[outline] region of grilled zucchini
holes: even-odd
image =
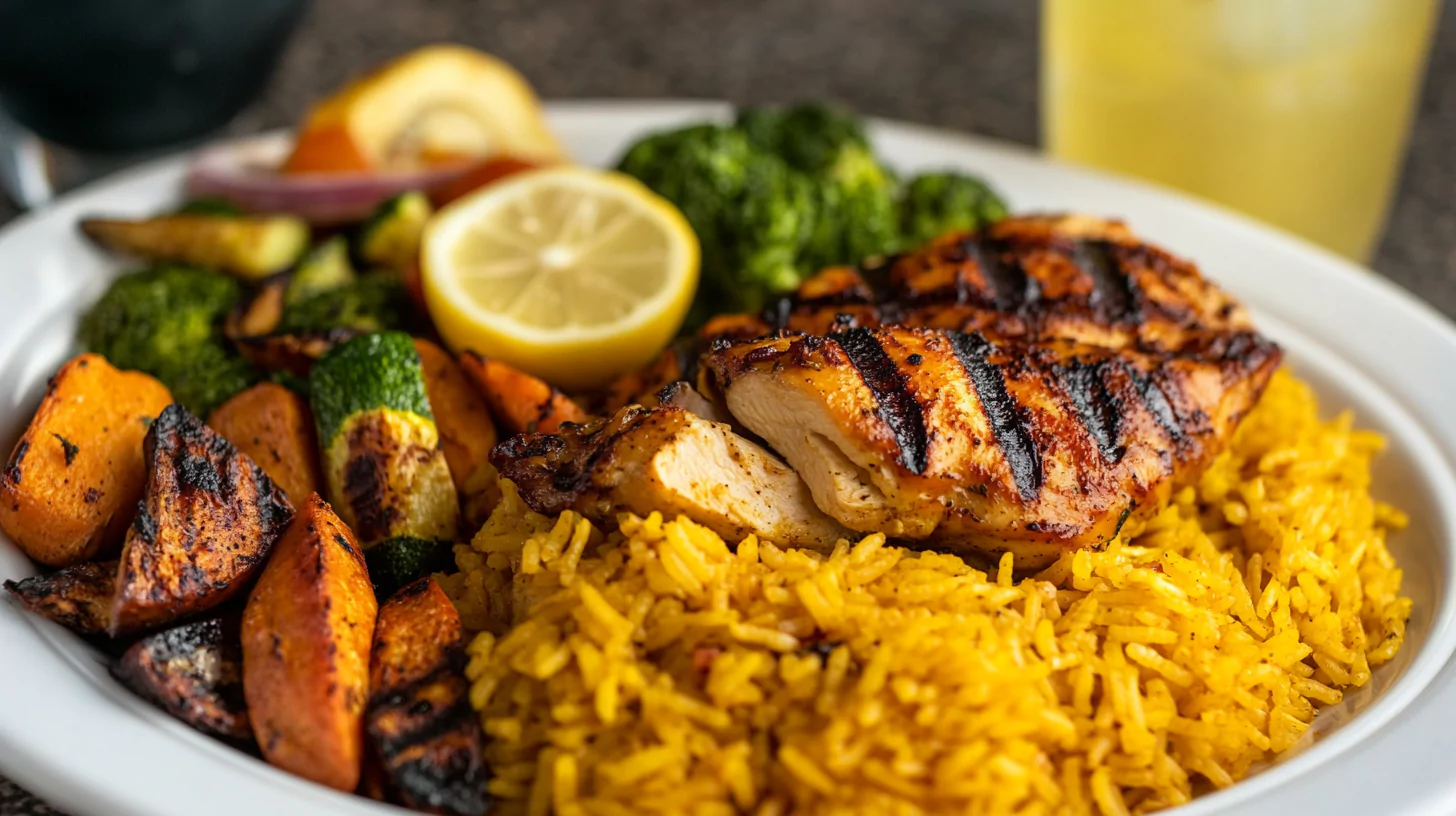
[[[283,300],[285,307],[293,306],[317,294],[355,282],[357,276],[349,258],[347,239],[342,236],[335,236],[313,247],[298,264],[289,277]]]
[[[422,235],[426,223],[434,211],[428,197],[420,191],[408,191],[383,202],[360,228],[358,244],[358,256],[368,264],[382,267],[401,273],[417,262]]]
[[[424,385],[420,359],[411,337],[397,331],[358,336],[331,348],[313,367],[310,378],[313,407],[322,453],[324,480],[330,501],[367,550],[394,538],[408,537],[433,541],[454,541],[458,520],[458,501]]]
[[[178,262],[226,272],[246,281],[258,281],[291,266],[308,246],[309,228],[302,220],[292,216],[227,216],[192,214],[176,214],[137,220],[89,219],[81,221],[80,227],[87,236],[108,249],[148,260]]]

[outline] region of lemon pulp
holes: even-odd
[[[698,242],[680,211],[631,178],[612,172],[563,167],[532,171],[485,188],[444,208],[427,227],[421,259],[426,301],[443,338],[456,350],[470,349],[502,360],[565,388],[594,386],[653,359],[680,327],[695,291],[698,273]]]

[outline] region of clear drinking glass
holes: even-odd
[[[1439,8],[1439,0],[1043,0],[1042,99],[1044,144],[1055,157],[1154,180],[1215,200],[1287,229],[1359,261],[1368,257],[1378,236],[1400,166]]]

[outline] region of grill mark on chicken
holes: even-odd
[[[1111,463],[1120,459],[1124,449],[1120,444],[1124,407],[1121,400],[1108,388],[1107,376],[1117,364],[1107,360],[1100,360],[1089,365],[1078,359],[1067,365],[1054,366],[1053,371],[1058,385],[1071,402],[1083,424],[1092,436],[1104,458]]]
[[[792,297],[774,303],[763,314],[716,318],[703,330],[706,338],[752,339],[783,329],[821,335],[846,328],[835,320],[841,314],[854,327],[906,326],[976,331],[995,341],[1025,339],[1034,343],[1062,337],[1111,348],[1127,347],[1176,351],[1203,332],[1231,332],[1249,329],[1248,316],[1236,302],[1202,277],[1195,265],[1138,240],[1119,223],[1076,217],[1031,216],[1004,220],[973,234],[942,237],[904,255],[871,263],[859,269],[830,268],[806,280]]]
[[[1042,301],[1041,283],[1029,276],[1021,260],[1010,248],[1007,242],[997,239],[973,238],[964,242],[963,246],[969,259],[974,261],[987,285],[991,288],[991,299],[997,309],[1002,311],[1015,312]],[[958,296],[957,302],[962,303],[968,302],[969,298]],[[964,285],[962,276],[957,282],[958,286]]]
[[[1143,402],[1158,423],[1168,434],[1171,441],[1180,444],[1184,437],[1184,430],[1167,396],[1152,374],[1145,375],[1130,367],[1124,366]]]
[[[995,347],[979,334],[948,332],[947,336],[955,356],[970,379],[990,424],[996,444],[1001,450],[1022,498],[1030,501],[1040,493],[1043,477],[1040,454],[1032,438],[1029,426],[1019,407],[1008,392],[1004,372],[987,358]]]
[[[1134,277],[1123,268],[1115,245],[1105,240],[1084,240],[1077,242],[1071,256],[1072,262],[1091,279],[1094,287],[1091,304],[1094,308],[1101,310],[1112,324],[1128,323],[1135,324],[1142,322],[1141,293]]]
[[[844,352],[871,392],[877,404],[877,415],[890,429],[900,452],[900,463],[915,474],[924,473],[928,459],[928,440],[922,408],[908,389],[905,377],[886,352],[873,331],[863,328],[856,328],[830,335]]]

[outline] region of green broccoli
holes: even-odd
[[[754,151],[744,134],[734,129],[715,125],[699,125],[647,137],[633,146],[619,163],[619,170],[637,178],[660,195],[677,205],[691,225],[701,244],[704,277],[715,281],[727,273],[726,252],[738,242],[738,237],[726,232],[725,219],[735,208],[743,193],[748,162]]]
[[[360,275],[357,280],[313,293],[290,305],[285,306],[277,331],[281,333],[303,334],[324,332],[344,328],[365,332],[413,328],[416,321],[410,298],[402,281],[393,272],[378,270]]]
[[[857,262],[894,251],[898,245],[899,230],[895,211],[895,175],[874,156],[861,122],[851,114],[820,103],[804,103],[783,110],[749,109],[740,112],[737,121],[753,144],[782,158],[790,167],[808,175],[814,184],[816,219],[797,264],[803,278],[826,266]]]
[[[218,404],[257,381],[254,369],[222,338],[221,323],[242,296],[238,282],[227,275],[189,267],[167,266],[127,274],[117,278],[99,301],[82,319],[78,337],[86,349],[100,354],[119,368],[147,371],[168,386],[176,400],[198,416],[205,416]]]
[[[824,176],[837,175],[836,168],[848,155],[856,162],[860,156],[867,156],[875,164],[869,142],[861,122],[848,112],[818,102],[807,102],[786,109],[746,108],[737,113],[736,127],[745,133],[753,145],[782,158],[793,168],[813,175]]]
[[[861,122],[851,114],[823,104],[807,103],[781,109],[742,109],[733,125],[702,124],[648,136],[631,146],[617,167],[679,206],[698,236],[702,247],[701,285],[687,324],[690,330],[715,313],[757,310],[826,266],[856,263],[901,249],[936,222],[955,225],[974,180],[966,176],[938,183],[917,181],[901,196],[896,175],[874,155]],[[1001,203],[988,189],[975,206],[984,219]]]
[[[987,183],[978,178],[954,171],[924,173],[911,181],[901,192],[899,203],[900,226],[906,246],[916,246],[950,231],[965,231],[978,229],[1005,217],[1007,213],[1005,202]]]

